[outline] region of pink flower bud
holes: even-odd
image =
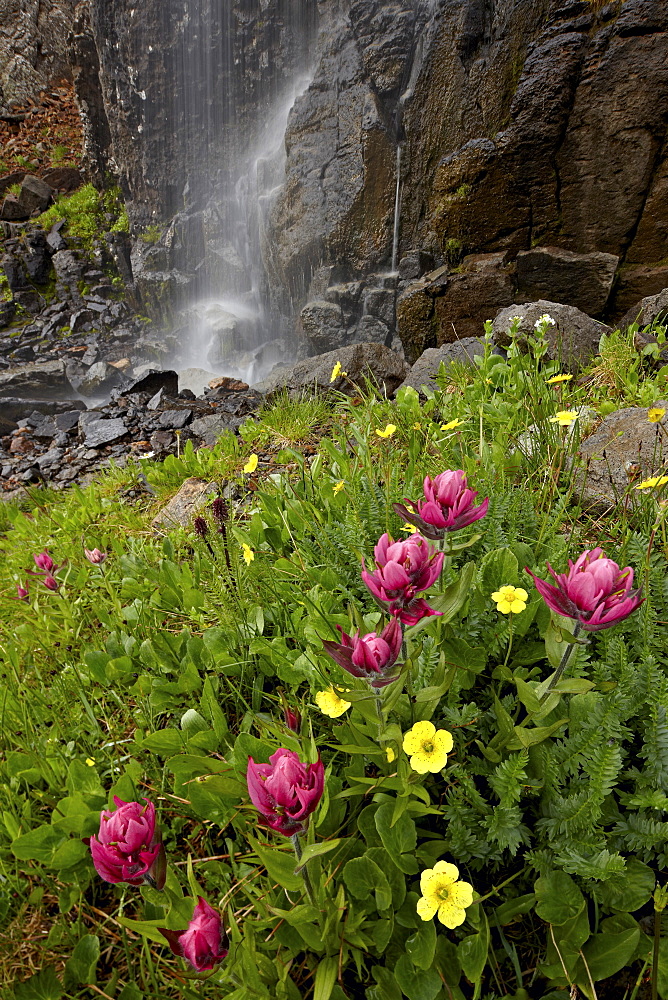
[[[25,601],[28,601],[29,597],[29,593],[28,589],[23,587],[19,584],[17,584],[17,599]]]
[[[89,838],[93,862],[99,876],[104,880],[111,883],[125,882],[134,885],[148,884],[161,890],[164,886],[166,871],[164,851],[155,819],[155,806],[145,798],[146,805],[136,802],[126,802],[115,796],[114,801],[116,807],[113,811],[102,810],[98,836]]]
[[[407,539],[395,542],[388,534],[382,535],[374,549],[376,571],[371,573],[367,571],[363,561],[362,579],[373,597],[393,615],[405,624],[412,625],[425,616],[441,614],[428,606],[423,599],[418,599],[416,595],[432,586],[441,573],[444,557],[444,553],[433,553],[427,541],[418,532]]]
[[[301,714],[286,705],[284,707],[284,720],[287,727],[292,731],[298,734],[300,732],[301,724]]]
[[[634,574],[632,567],[622,569],[599,548],[582,552],[575,562],[569,560],[569,573],[556,574],[548,562],[548,569],[557,584],[554,586],[537,577],[527,568],[545,602],[556,613],[576,620],[584,631],[598,631],[611,627],[626,618],[643,603],[640,592],[632,589]]]
[[[304,765],[296,753],[281,747],[270,758],[270,763],[256,763],[249,757],[247,776],[248,791],[253,804],[261,814],[263,822],[277,832],[289,837],[304,830],[308,816],[317,808],[324,789],[324,767],[320,759],[314,764]]]
[[[85,556],[91,564],[96,565],[102,564],[106,560],[107,556],[106,553],[101,552],[98,548],[91,550],[84,548],[84,552]]]
[[[158,928],[167,940],[173,953],[186,959],[195,971],[202,972],[211,970],[224,960],[228,953],[227,939],[223,929],[221,915],[200,895],[187,929],[179,932]]]
[[[478,494],[468,487],[467,478],[462,470],[447,470],[432,479],[428,476],[424,479],[423,488],[425,500],[416,502],[405,498],[402,504],[394,503],[393,508],[397,514],[411,524],[415,525],[425,537],[433,540],[443,538],[446,533],[463,528],[480,519],[486,515],[489,503],[488,497],[476,507],[474,502]]]
[[[44,551],[33,556],[35,563],[39,570],[50,574],[56,567],[54,562],[45,549]]]
[[[52,591],[57,591],[59,588],[59,584],[55,577],[51,573],[46,573],[42,581],[43,585],[48,589]]]
[[[335,626],[341,634],[342,643],[323,640],[323,645],[327,653],[344,669],[354,676],[365,679],[375,688],[383,687],[396,679],[396,672],[390,673],[395,665],[401,650],[403,636],[401,627],[397,618],[393,618],[378,636],[375,631],[362,636],[357,632],[352,637],[344,632],[339,625]]]

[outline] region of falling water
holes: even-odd
[[[284,138],[290,111],[297,97],[308,87],[318,7],[310,0],[192,0],[184,0],[177,39],[180,55],[172,99],[173,125],[185,171],[183,226],[188,244],[196,244],[191,271],[196,273],[196,294],[184,311],[187,326],[178,363],[253,380],[261,377],[291,346],[285,342],[290,323],[270,304],[272,299],[262,259],[265,221],[284,180],[285,162]]]
[[[396,274],[398,263],[398,254],[400,227],[401,201],[401,163],[402,147],[398,143],[396,155],[396,183],[393,234],[392,261],[392,272]]]

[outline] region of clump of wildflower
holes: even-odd
[[[431,920],[436,914],[442,924],[452,930],[464,922],[466,916],[465,909],[473,903],[473,888],[471,884],[459,879],[459,869],[454,865],[444,861],[438,861],[433,868],[422,872],[420,882],[422,897],[417,903],[417,912],[423,921]]]
[[[352,675],[368,681],[373,688],[383,687],[396,679],[397,660],[402,646],[402,630],[397,618],[393,618],[378,636],[375,631],[362,636],[357,632],[352,636],[346,634],[340,626],[336,626],[341,636],[341,642],[337,643],[329,640],[322,640],[324,648],[336,663]]]
[[[249,457],[246,463],[243,468],[243,473],[248,474],[252,474],[257,469],[258,463],[258,458],[257,454],[253,453]]]
[[[342,480],[334,484],[333,488],[333,494],[337,494],[343,490],[345,486],[345,482]]]
[[[390,437],[396,432],[397,428],[395,424],[388,423],[384,429],[376,429],[375,432],[376,435],[381,438],[386,439]]]
[[[55,577],[55,572],[61,568],[65,564],[56,565],[46,550],[33,556],[36,565],[38,569],[34,571],[30,570],[27,571],[29,575],[39,576],[43,576],[42,582],[45,587],[51,591],[55,591],[59,589],[59,583]]]
[[[318,707],[323,714],[331,718],[337,718],[344,714],[351,706],[351,703],[345,700],[338,695],[332,686],[325,690],[317,692],[315,696],[315,701]]]
[[[528,596],[527,592],[522,588],[515,587],[510,585],[501,586],[498,591],[491,594],[491,598],[497,605],[497,609],[501,614],[519,613],[525,609]]]
[[[555,326],[556,322],[549,314],[545,313],[536,320],[533,327],[537,330],[544,326]]]
[[[597,548],[585,551],[575,561],[569,560],[569,573],[556,574],[548,562],[547,567],[555,582],[554,586],[539,578],[527,568],[545,602],[556,613],[576,620],[584,631],[598,631],[611,627],[626,618],[644,602],[639,591],[633,589],[634,570],[629,566],[621,570],[617,563],[606,557],[602,549]]]
[[[99,876],[104,880],[111,883],[125,882],[132,885],[148,884],[158,889],[163,889],[166,875],[166,859],[155,817],[155,806],[145,798],[145,806],[138,802],[126,802],[114,795],[115,810],[102,810],[98,835],[90,837],[90,846],[93,863]]]
[[[559,411],[553,416],[549,418],[551,423],[556,423],[560,426],[569,426],[577,420],[579,415],[577,411],[569,410]]]
[[[254,550],[246,543],[242,543],[242,555],[243,559],[247,566],[250,566],[251,562],[254,560],[255,556]]]
[[[376,600],[405,625],[413,625],[425,617],[439,614],[422,599],[417,597],[418,593],[427,589],[438,579],[442,569],[444,554],[432,552],[426,539],[417,533],[405,540],[395,541],[386,533],[379,540],[374,549],[375,572],[368,572],[363,561],[362,578],[367,588]]]
[[[87,560],[93,565],[101,565],[105,561],[107,557],[106,553],[101,552],[97,547],[92,550],[89,550],[84,547],[84,554]]]
[[[489,499],[485,498],[478,506],[474,504],[478,494],[469,488],[466,476],[462,470],[446,470],[433,478],[426,476],[423,482],[424,499],[416,502],[406,498],[400,503],[393,504],[394,511],[407,522],[416,526],[425,537],[434,540],[443,538],[447,532],[458,530],[471,524],[485,516],[489,505]]]
[[[228,942],[223,929],[221,915],[202,896],[198,896],[198,901],[187,929],[182,931],[174,931],[163,928],[158,928],[161,934],[166,938],[173,953],[185,959],[197,973],[214,969],[228,955]]]
[[[433,723],[425,720],[417,723],[403,736],[403,749],[405,753],[410,755],[410,767],[421,775],[429,772],[436,773],[442,770],[446,766],[448,754],[452,750],[454,742],[451,733],[446,730],[437,730]]]
[[[324,791],[324,766],[320,760],[313,764],[304,764],[296,753],[285,748],[279,748],[270,758],[269,763],[255,763],[252,757],[248,758],[247,780],[248,790],[251,800],[260,813],[265,824],[275,831],[290,838],[306,829],[308,816],[315,811]]]

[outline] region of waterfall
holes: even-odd
[[[185,325],[177,363],[255,381],[292,350],[289,338],[292,323],[273,306],[263,259],[265,220],[284,181],[285,161],[284,137],[292,104],[309,84],[318,9],[312,0],[200,0],[180,0],[182,15],[177,36],[176,76],[169,97],[172,132],[179,147],[175,152],[184,163],[184,242],[196,245],[191,269],[196,275],[195,293],[184,309]]]
[[[398,143],[396,154],[396,183],[393,232],[392,260],[391,267],[392,273],[397,273],[398,263],[398,253],[400,229],[401,195],[401,166],[402,146]]]

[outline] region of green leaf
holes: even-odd
[[[302,877],[295,873],[295,861],[294,854],[281,851],[275,848],[261,846],[254,838],[249,837],[249,842],[252,848],[257,855],[261,863],[265,867],[270,878],[289,891],[304,890],[304,883]]]
[[[299,872],[306,865],[308,861],[315,857],[321,856],[329,852],[339,846],[346,837],[326,841],[316,844],[308,845],[303,851],[301,860],[295,867],[295,872]]]
[[[514,677],[513,679],[516,686],[519,699],[529,713],[536,713],[540,711],[541,705],[540,701],[537,697],[532,687],[525,681],[518,677]]]
[[[514,750],[531,747],[540,743],[546,740],[562,727],[569,720],[565,719],[561,719],[548,726],[527,728],[520,726],[514,726],[514,737],[507,742],[506,747],[509,750]]]
[[[436,929],[434,920],[421,921],[416,933],[407,939],[405,947],[415,966],[424,970],[432,968],[436,945]]]
[[[63,994],[63,989],[57,977],[54,966],[47,966],[35,975],[20,983],[16,982],[13,986],[15,996],[15,1000],[60,1000]]]
[[[536,880],[534,887],[538,901],[536,905],[536,912],[540,918],[551,924],[560,925],[576,916],[585,905],[585,899],[576,884],[570,876],[563,872],[555,870]]]
[[[471,982],[476,983],[480,980],[487,961],[489,942],[489,925],[483,910],[482,915],[483,920],[480,932],[464,938],[458,946],[458,957],[463,973]]]
[[[495,920],[502,926],[508,924],[517,916],[525,913],[532,909],[536,901],[536,897],[534,893],[529,893],[510,900],[496,907],[494,914]]]
[[[614,879],[601,885],[599,889],[600,898],[604,905],[613,909],[625,912],[632,912],[640,908],[649,900],[655,885],[655,875],[651,868],[635,858],[628,858],[626,862],[626,870]]]
[[[170,756],[181,752],[184,748],[185,737],[176,729],[171,728],[159,731],[144,737],[141,744],[143,748],[160,755],[165,756]]]
[[[65,839],[62,833],[49,824],[44,824],[15,839],[11,845],[12,853],[20,860],[34,860],[45,864],[49,864],[57,848]]]
[[[92,984],[96,984],[96,968],[100,953],[100,944],[98,935],[86,934],[79,940],[65,966],[65,973],[64,978],[66,987]]]
[[[405,854],[413,855],[417,844],[417,834],[414,822],[410,816],[405,813],[399,816],[393,826],[394,802],[388,801],[382,803],[376,811],[374,818],[376,827],[384,846],[391,858],[397,866],[408,874],[414,874],[417,870],[417,863],[413,857],[405,858],[400,857]],[[410,871],[406,869],[409,862],[413,862]]]
[[[635,927],[616,934],[605,933],[593,935],[583,947],[583,953],[592,978],[594,982],[613,976],[625,966],[634,952],[640,937],[640,927]],[[584,986],[588,986],[588,980],[585,968],[578,974],[578,980]]]
[[[125,928],[143,936],[156,943],[166,945],[167,943],[165,937],[159,932],[158,927],[164,927],[166,923],[165,917],[155,920],[136,920],[124,917],[118,917],[117,920]]]
[[[338,969],[338,956],[328,956],[319,961],[316,971],[313,998],[313,1000],[328,1000],[331,994],[336,980]]]
[[[374,891],[377,909],[382,912],[390,907],[392,903],[392,892],[383,871],[369,857],[363,856],[358,858],[354,858],[347,862],[343,869],[343,879],[350,893],[358,899],[367,899]]]
[[[503,585],[520,586],[518,558],[507,546],[493,550],[485,554],[480,565],[480,588],[485,598],[491,600],[491,594],[497,591]]]
[[[408,955],[402,953],[396,963],[394,970],[395,979],[408,1000],[434,1000],[443,986],[439,975],[435,970],[424,970],[416,969]]]

